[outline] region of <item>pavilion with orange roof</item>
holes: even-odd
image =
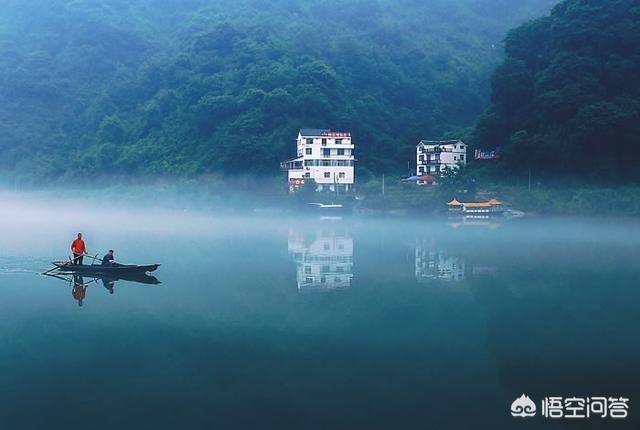
[[[454,198],[451,202],[447,203],[450,212],[468,214],[489,215],[501,213],[503,212],[503,203],[497,199],[493,198],[487,202],[461,202]]]

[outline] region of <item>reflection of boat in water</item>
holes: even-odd
[[[152,285],[156,285],[162,283],[155,277],[150,275],[144,274],[139,274],[135,273],[133,274],[109,275],[105,275],[97,276],[97,279],[104,281],[112,282],[123,281],[127,281],[133,283],[138,283]]]
[[[161,283],[156,277],[148,275],[144,273],[104,274],[98,274],[90,275],[86,274],[57,272],[58,273],[45,273],[43,275],[65,281],[69,285],[73,298],[77,301],[79,306],[82,306],[89,286],[94,283],[100,283],[110,294],[114,294],[114,288],[117,282],[121,281],[151,285],[156,285]]]
[[[144,275],[148,272],[153,272],[160,266],[159,264],[145,265],[126,265],[122,264],[108,265],[95,264],[91,265],[77,265],[67,261],[55,261],[51,263],[60,271],[58,272],[94,275],[103,275],[123,277],[124,276],[133,276]]]
[[[120,281],[125,281],[133,283],[138,283],[152,285],[156,285],[162,283],[155,277],[144,273],[102,274],[97,274],[93,275],[72,273],[50,273],[45,275],[47,276],[67,281],[74,278],[81,278],[86,277],[90,279],[94,282],[100,281],[105,282],[110,282],[114,283]]]

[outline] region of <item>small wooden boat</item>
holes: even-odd
[[[51,263],[61,272],[84,274],[90,275],[95,274],[112,275],[121,277],[124,275],[139,275],[155,271],[160,266],[159,264],[143,265],[126,265],[122,264],[108,265],[95,264],[91,265],[80,265],[72,264],[68,261],[55,261]]]

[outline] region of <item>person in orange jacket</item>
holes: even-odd
[[[73,260],[73,264],[78,265],[83,265],[83,257],[87,252],[86,248],[85,243],[82,238],[82,233],[78,233],[77,238],[72,242],[71,246],[71,250],[73,254],[74,258]]]

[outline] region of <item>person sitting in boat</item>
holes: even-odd
[[[82,233],[78,233],[76,239],[72,242],[71,249],[74,257],[73,262],[74,265],[83,265],[83,257],[87,252],[86,248],[85,243],[82,238]]]
[[[113,250],[109,250],[104,256],[102,260],[102,265],[116,265],[115,259],[114,256],[114,252]]]

